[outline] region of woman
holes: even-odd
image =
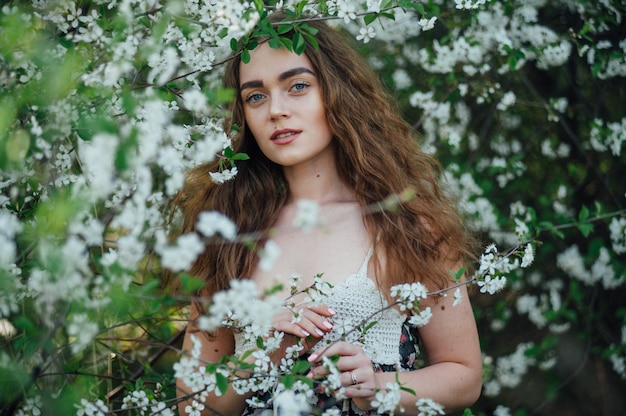
[[[449,411],[471,405],[480,394],[482,366],[476,327],[465,286],[461,286],[462,303],[453,307],[452,296],[424,299],[420,307],[433,310],[430,322],[418,330],[428,366],[413,370],[410,354],[417,351],[415,330],[409,331],[405,323],[408,314],[395,307],[388,310],[373,327],[370,343],[339,341],[330,344],[318,342],[337,334],[336,321],[343,319],[362,319],[394,300],[389,297],[391,286],[421,281],[431,291],[453,286],[452,272],[459,271],[472,251],[459,217],[437,183],[438,165],[434,159],[421,151],[375,76],[339,33],[318,21],[312,22],[319,48],[308,47],[301,56],[282,48],[274,50],[263,40],[251,51],[248,64],[235,57],[226,70],[226,85],[237,90],[231,121],[241,129],[233,143],[234,151],[249,154],[250,160],[238,164],[239,174],[232,180],[219,185],[210,184],[208,173],[217,166],[203,166],[191,172],[179,200],[185,216],[185,232],[193,230],[198,214],[204,210],[218,210],[234,220],[240,233],[260,233],[272,229],[272,239],[282,252],[270,271],[260,268],[257,251],[247,243],[209,244],[190,272],[206,281],[204,297],[228,288],[230,278],[245,277],[254,280],[261,289],[271,288],[296,272],[308,286],[318,272],[335,287],[324,305],[305,305],[300,322],[293,323],[291,311],[284,309],[273,319],[273,329],[286,333],[285,344],[302,338],[307,359],[313,364],[308,376],[315,380],[327,374],[326,367],[318,365],[325,357],[340,356],[336,364],[347,399],[335,404],[343,414],[375,414],[375,393],[395,380],[416,393],[402,391],[400,403],[408,415],[417,413],[416,400],[429,397]],[[194,305],[183,349],[190,350],[192,333],[202,341],[202,359],[217,363],[224,355],[240,354],[244,349],[233,330],[223,327],[211,334],[200,332],[192,321],[201,314],[201,305]],[[250,412],[243,397],[229,388],[223,396],[208,395],[206,414],[232,415]],[[308,232],[292,228],[300,200],[316,201],[322,225]],[[393,195],[405,195],[408,189],[414,194],[412,198],[400,198],[386,210],[381,202]],[[271,358],[279,363],[284,344]],[[278,13],[270,17],[276,23],[287,16]],[[181,396],[190,390],[179,380]]]

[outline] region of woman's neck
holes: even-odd
[[[307,199],[315,201],[319,204],[334,202],[340,202],[357,201],[354,193],[340,178],[334,162],[335,161],[318,164],[307,164],[306,166],[286,167],[284,169],[285,176],[289,184],[289,188],[290,194],[289,198],[290,202],[294,202],[300,199]]]

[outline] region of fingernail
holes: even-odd
[[[323,336],[325,334],[321,329],[317,328],[315,328],[315,332],[320,336]]]
[[[313,377],[313,373],[312,372],[308,372],[306,375],[306,377],[311,378]]]
[[[332,323],[328,322],[329,321],[324,321],[323,324],[327,329],[332,329],[333,327]]]
[[[336,311],[331,308],[326,309],[328,310],[328,311],[331,315],[335,315],[336,313]]]
[[[311,362],[315,361],[318,357],[318,355],[316,354],[312,354],[308,357],[308,361]]]
[[[310,333],[307,331],[303,329],[301,330],[302,334],[303,334],[308,337],[309,335],[310,337]]]

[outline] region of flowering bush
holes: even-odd
[[[218,183],[231,179],[244,155],[233,153],[222,127],[223,107],[234,94],[220,85],[222,65],[232,52],[231,40],[240,38],[265,17],[264,8],[281,6],[319,16],[345,29],[399,101],[402,111],[421,136],[422,146],[443,161],[445,184],[487,246],[469,283],[477,286],[473,302],[481,333],[485,367],[483,396],[469,413],[498,415],[559,412],[616,414],[625,407],[626,351],[625,263],[626,243],[626,152],[622,152],[626,138],[626,41],[623,28],[626,9],[622,1],[443,1],[379,0],[273,1],[109,0],[4,1],[0,14],[0,374],[0,407],[2,414],[175,414],[174,375],[183,376],[201,392],[186,411],[196,415],[206,406],[201,397],[210,389],[261,388],[279,379],[274,402],[285,410],[307,406],[306,397],[294,397],[293,390],[307,391],[306,368],[296,360],[298,350],[289,351],[281,368],[271,367],[262,353],[280,341],[280,334],[266,340],[253,367],[232,357],[230,362],[258,376],[256,386],[241,385],[224,366],[199,367],[197,349],[182,354],[178,347],[187,316],[184,306],[202,282],[181,272],[191,265],[208,237],[237,238],[237,229],[219,213],[203,213],[199,219],[198,232],[168,239],[180,220],[169,203],[181,187],[186,169],[219,158],[221,169],[209,179]],[[227,292],[217,295],[199,324],[207,330],[224,321],[250,329],[251,342],[267,331],[262,322],[239,322],[252,307],[257,316],[266,316],[276,298],[243,305]],[[418,310],[421,297],[449,295],[462,302],[456,289],[433,293],[416,286],[394,288],[404,308]],[[175,296],[160,284],[163,268],[180,274],[182,294]],[[301,35],[288,45],[298,52],[316,43],[302,21],[292,29]],[[375,396],[380,409],[393,409],[400,385],[392,385]],[[315,226],[316,207],[303,202],[297,225],[305,229]],[[280,253],[269,242],[260,253],[262,267],[269,266]],[[442,414],[437,404],[425,398],[418,403],[422,414]],[[243,282],[231,293],[262,297]],[[414,325],[428,324],[428,309],[413,315]],[[314,299],[325,287],[321,282],[307,294]],[[327,389],[335,389],[331,361]],[[271,35],[270,25],[258,25]]]

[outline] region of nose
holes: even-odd
[[[271,97],[270,106],[270,113],[269,115],[272,120],[277,120],[281,118],[286,118],[290,116],[289,106],[284,98],[280,94],[276,94]]]

